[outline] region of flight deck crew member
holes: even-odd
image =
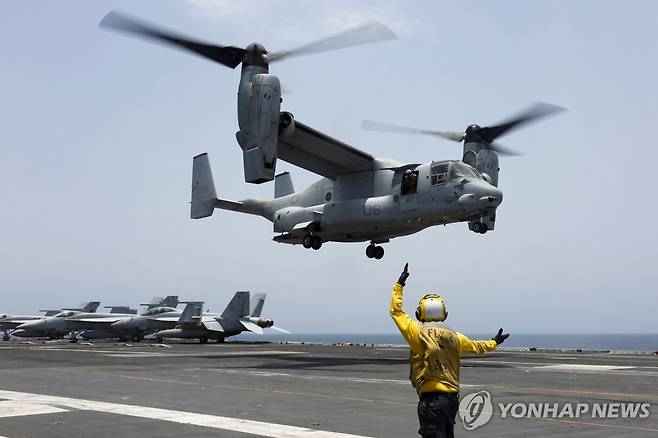
[[[416,318],[420,321],[414,321],[403,309],[403,288],[409,275],[407,263],[398,281],[394,286],[391,299],[390,313],[402,335],[411,348],[411,367],[410,380],[419,395],[418,414],[420,425],[419,434],[424,438],[450,438],[454,436],[454,425],[459,406],[458,394],[459,386],[460,358],[466,353],[482,354],[486,351],[492,351],[509,336],[500,329],[492,340],[471,340],[462,334],[451,330],[444,322],[448,315],[443,298],[439,295],[429,293],[420,299],[416,312]]]

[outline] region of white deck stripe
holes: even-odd
[[[68,410],[52,406],[36,403],[18,401],[8,400],[0,401],[0,418],[11,417],[35,415],[66,412]]]
[[[81,410],[86,410],[179,423],[233,431],[275,438],[369,438],[363,436],[339,433],[286,425],[234,418],[140,406],[111,403],[79,399],[0,390],[0,397],[5,399],[44,405],[54,405]]]

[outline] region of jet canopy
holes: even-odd
[[[151,316],[169,312],[176,311],[177,309],[170,307],[156,307],[150,309],[143,313],[143,315],[146,315]]]

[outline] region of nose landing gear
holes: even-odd
[[[303,239],[302,244],[304,248],[309,249],[311,248],[315,250],[319,250],[321,248],[322,244],[322,240],[319,236],[315,236],[310,234],[306,234]]]
[[[383,258],[385,252],[383,247],[379,246],[374,245],[376,244],[371,243],[366,249],[366,256],[369,258],[374,258],[378,260],[382,258]]]

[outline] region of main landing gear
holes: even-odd
[[[306,234],[303,239],[302,244],[304,248],[309,249],[311,248],[315,250],[319,250],[321,248],[322,244],[322,240],[319,236],[315,236],[310,234]]]
[[[378,260],[383,258],[385,252],[383,247],[379,246],[374,245],[376,244],[371,243],[366,249],[366,256],[369,258],[374,258]]]

